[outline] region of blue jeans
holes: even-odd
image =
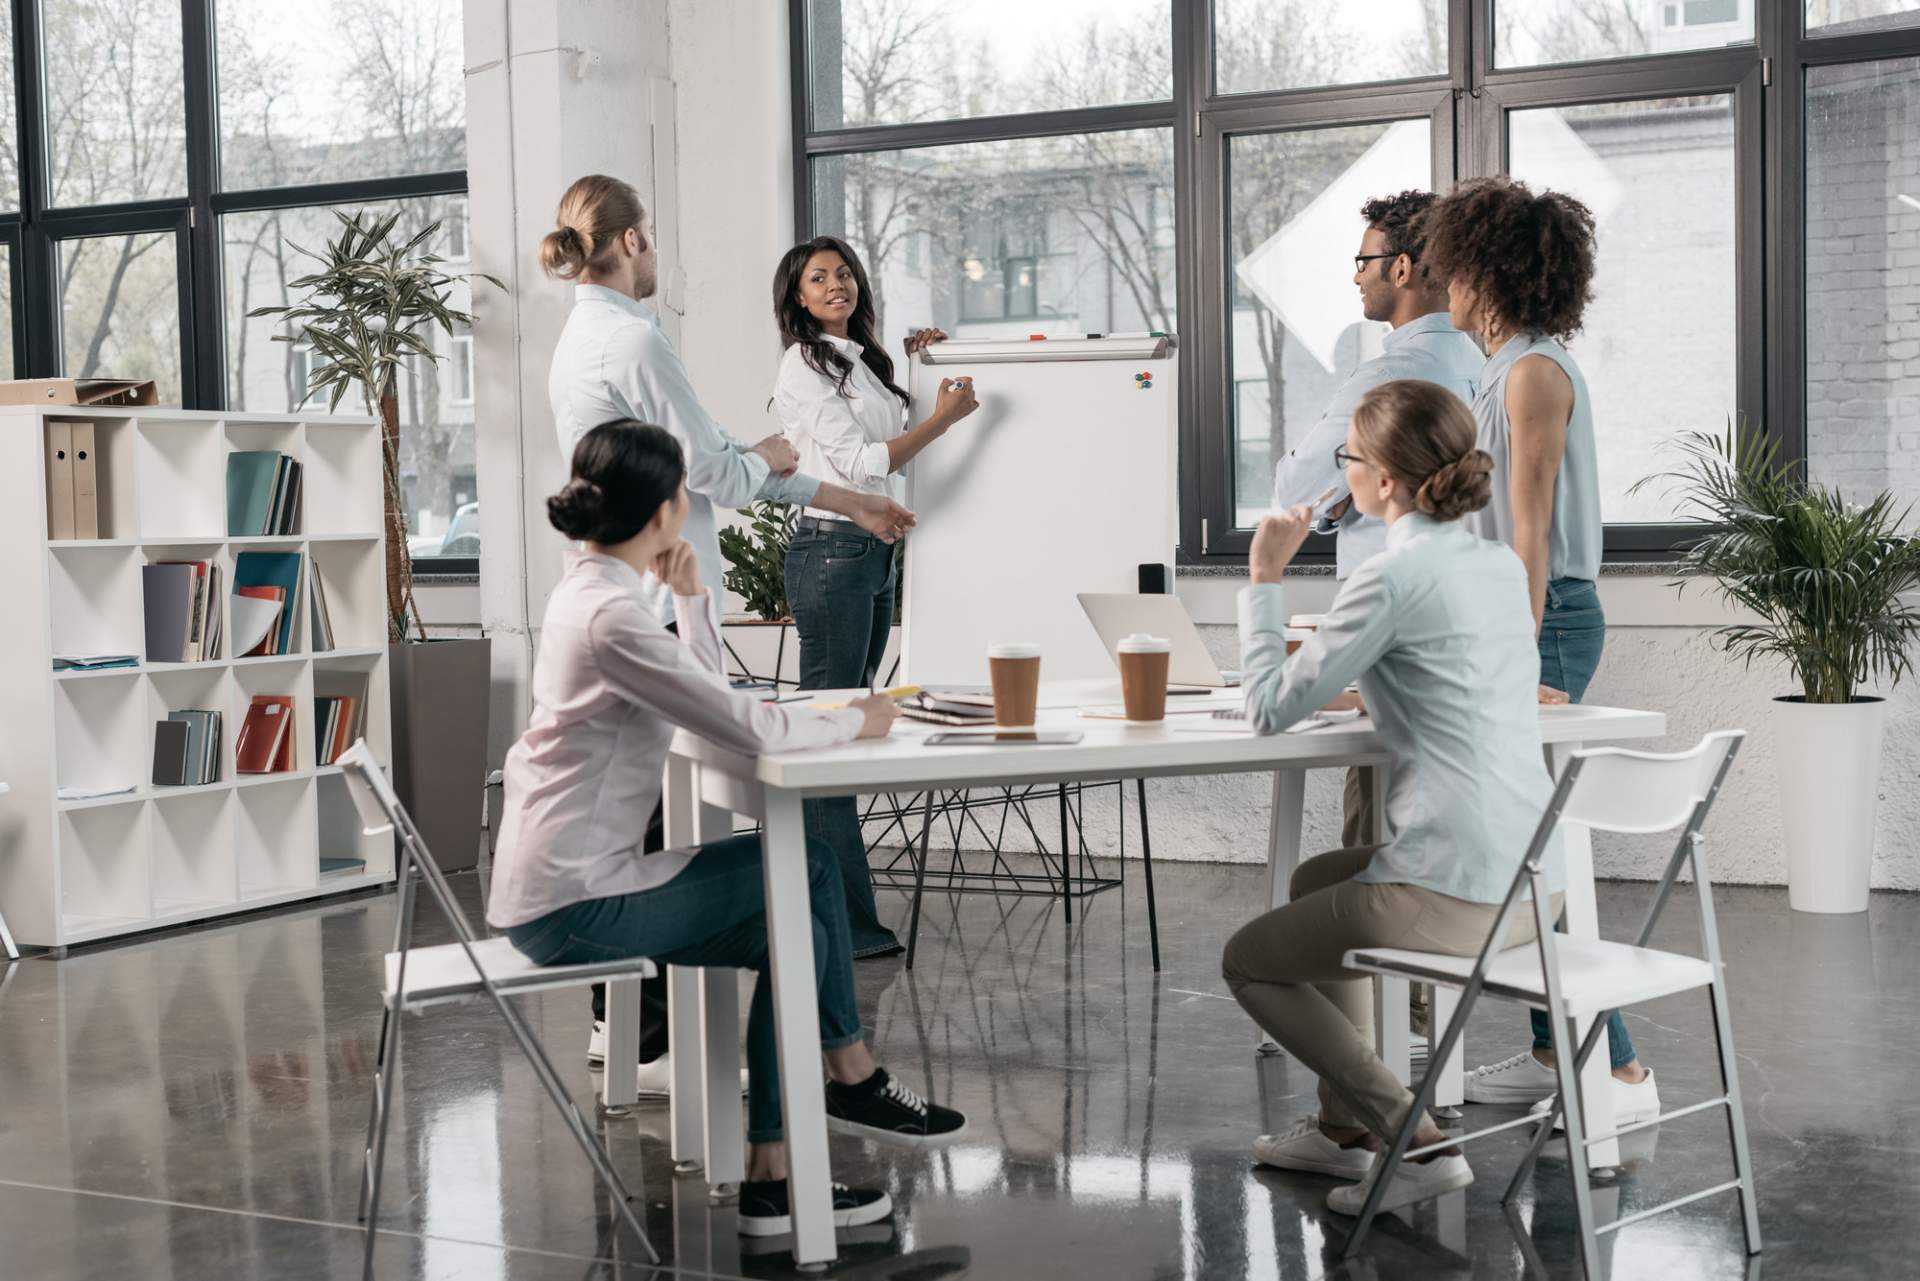
[[[705,844],[679,875],[654,889],[578,902],[506,931],[514,946],[536,964],[574,964],[644,955],[663,965],[741,967],[759,972],[748,1020],[747,1057],[749,1074],[748,1141],[755,1143],[777,1142],[783,1134],[760,836],[751,833]],[[822,1050],[839,1049],[863,1038],[855,998],[845,910],[836,869],[812,839],[808,840],[808,870]]]
[[[888,641],[893,615],[895,585],[894,548],[848,522],[802,518],[787,553],[784,584],[799,639],[800,690],[866,688],[872,685]],[[806,828],[826,845],[840,868],[855,958],[894,950],[901,946],[894,934],[879,922],[873,884],[854,797],[803,801]]]
[[[1565,691],[1572,702],[1580,703],[1599,664],[1605,644],[1605,621],[1596,584],[1585,579],[1559,579],[1549,582],[1539,642],[1542,684]],[[1621,1014],[1616,1010],[1608,1016],[1608,1037],[1611,1065],[1617,1069],[1635,1060],[1636,1054]],[[1553,1047],[1552,1025],[1545,1012],[1530,1012],[1536,1050]]]

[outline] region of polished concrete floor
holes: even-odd
[[[916,972],[891,961],[860,964],[860,995],[881,1061],[973,1115],[974,1138],[955,1149],[908,1157],[834,1139],[837,1177],[886,1185],[899,1205],[893,1222],[847,1234],[833,1275],[851,1278],[1422,1278],[1577,1276],[1565,1162],[1551,1155],[1512,1214],[1498,1200],[1521,1140],[1504,1134],[1473,1149],[1480,1183],[1381,1226],[1354,1264],[1338,1263],[1343,1224],[1323,1208],[1324,1180],[1254,1169],[1246,1141],[1312,1108],[1312,1080],[1294,1061],[1256,1057],[1251,1030],[1217,974],[1220,944],[1264,892],[1255,869],[1162,864],[1158,881],[1165,970],[1153,975],[1138,884],[1083,905],[1070,927],[1054,900],[930,897]],[[368,1085],[378,1029],[377,972],[395,901],[384,894],[12,965],[0,976],[0,1276],[12,1281],[90,1278],[334,1278],[359,1271],[356,1193]],[[1778,890],[1729,889],[1719,898],[1767,1250],[1749,1263],[1731,1196],[1702,1201],[1602,1239],[1612,1278],[1871,1278],[1919,1275],[1910,1219],[1920,1200],[1920,1102],[1911,1084],[1920,1035],[1920,896],[1881,895],[1865,917],[1798,917]],[[436,1010],[413,1023],[376,1272],[390,1278],[778,1277],[794,1273],[783,1243],[753,1253],[699,1180],[672,1177],[663,1107],[604,1122],[616,1163],[638,1187],[667,1268],[643,1267],[503,1026],[483,1007]],[[1630,1148],[1627,1165],[1595,1195],[1609,1218],[1727,1177],[1723,1127],[1709,1114],[1671,1122]],[[1715,1077],[1704,999],[1691,996],[1628,1014],[1670,1106],[1709,1091]],[[532,1000],[532,1019],[584,1104],[598,1082],[585,1066],[586,996],[572,991]],[[1517,1049],[1524,1019],[1488,1003],[1469,1031],[1469,1063]],[[1646,886],[1603,886],[1603,912],[1615,931],[1640,912]],[[1668,946],[1694,945],[1693,900],[1682,891],[1661,932]],[[455,881],[471,906],[479,886],[467,875]]]

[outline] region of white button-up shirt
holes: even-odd
[[[784,431],[798,453],[801,471],[858,491],[901,499],[897,478],[891,471],[887,443],[904,432],[906,407],[862,361],[862,347],[854,341],[825,334],[825,341],[854,365],[844,396],[835,382],[807,365],[802,345],[790,345],[782,356],[775,387],[774,399]],[[809,508],[809,514],[831,518],[836,514]]]
[[[1494,904],[1505,897],[1555,786],[1544,765],[1537,697],[1539,662],[1524,567],[1511,548],[1475,537],[1460,521],[1443,523],[1412,513],[1388,527],[1384,552],[1365,563],[1344,583],[1319,628],[1289,659],[1285,647],[1286,609],[1280,584],[1251,585],[1239,597],[1247,716],[1260,733],[1283,733],[1355,680],[1391,757],[1386,811],[1393,836],[1356,879],[1417,885],[1463,900]],[[1557,834],[1544,859],[1550,892],[1561,891],[1565,878],[1561,843]]]
[[[504,810],[486,919],[498,929],[522,924],[575,902],[651,889],[674,878],[698,852],[697,846],[641,854],[643,837],[660,796],[666,752],[676,728],[685,728],[735,753],[752,754],[842,743],[857,736],[864,718],[857,710],[826,711],[778,705],[732,689],[722,673],[719,638],[703,600],[675,598],[680,637],[676,638],[652,612],[638,572],[621,560],[596,553],[576,552],[548,604],[532,681],[534,707],[529,727],[506,757]]]
[[[1446,312],[1434,312],[1417,318],[1387,333],[1381,354],[1359,365],[1339,389],[1316,424],[1277,464],[1273,505],[1276,510],[1314,501],[1329,489],[1346,493],[1345,470],[1333,462],[1333,451],[1344,445],[1354,409],[1369,389],[1396,379],[1431,381],[1453,392],[1467,406],[1472,408],[1484,358],[1472,339],[1452,326]],[[1319,533],[1336,533],[1336,574],[1344,580],[1386,545],[1386,528],[1381,522],[1352,511],[1337,525],[1324,521],[1316,527]]]
[[[786,477],[771,476],[766,461],[716,423],[699,404],[682,361],[647,306],[610,288],[577,284],[574,304],[555,350],[550,369],[549,393],[563,464],[569,466],[579,437],[604,422],[627,418],[664,427],[679,441],[685,454],[690,509],[683,535],[697,554],[701,576],[717,609],[724,590],[725,565],[719,546],[714,506],[737,510],[758,497],[802,505],[813,498],[820,482],[802,471]],[[649,575],[646,584],[657,613],[669,611],[670,594]]]

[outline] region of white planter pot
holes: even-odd
[[[1848,704],[1815,704],[1777,698],[1772,705],[1779,795],[1786,852],[1790,907],[1797,911],[1820,913],[1855,913],[1867,910],[1884,731],[1884,700],[1865,699]]]

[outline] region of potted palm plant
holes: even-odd
[[[335,212],[340,232],[317,253],[288,242],[296,253],[317,263],[317,269],[288,283],[306,295],[294,305],[255,308],[248,317],[279,316],[292,331],[273,340],[310,344],[314,358],[302,403],[326,392],[330,412],[356,387],[368,415],[377,415],[382,431],[386,571],[395,786],[443,868],[470,867],[477,858],[480,819],[472,797],[485,778],[491,642],[485,638],[428,642],[414,598],[400,463],[397,379],[408,359],[441,360],[424,335],[436,326],[446,336],[472,324],[472,316],[449,305],[454,286],[471,278],[442,270],[443,259],[428,250],[441,224],[436,220],[402,242],[393,237],[401,213]],[[479,277],[504,290],[497,278]]]
[[[1677,443],[1685,458],[1680,468],[1640,482],[1667,481],[1680,499],[1678,515],[1710,526],[1681,556],[1690,581],[1710,579],[1721,598],[1757,617],[1716,629],[1718,644],[1750,665],[1758,658],[1784,661],[1800,692],[1775,696],[1772,717],[1791,906],[1797,911],[1855,913],[1867,908],[1883,739],[1885,702],[1874,690],[1911,674],[1911,646],[1920,627],[1920,613],[1906,596],[1920,587],[1920,541],[1901,533],[1909,512],[1884,492],[1865,504],[1849,503],[1837,490],[1808,481],[1801,464],[1781,460],[1775,442],[1730,426],[1723,435],[1689,433]]]

